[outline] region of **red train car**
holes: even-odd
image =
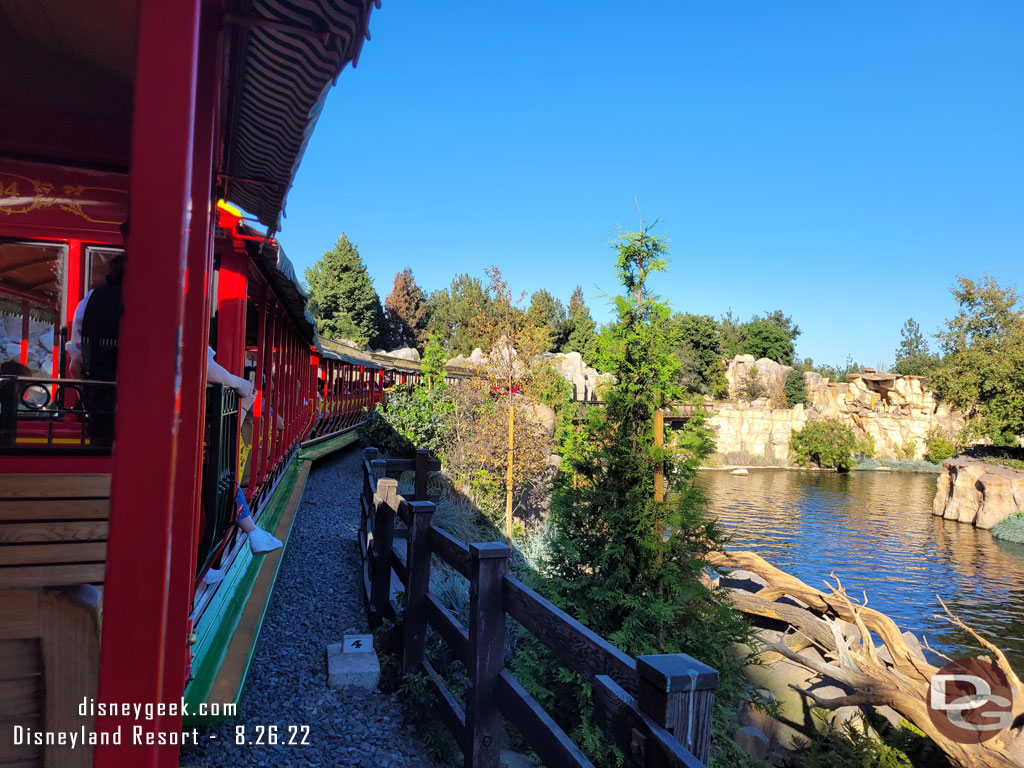
[[[364,0],[37,0],[0,5],[3,97],[0,108],[0,452],[0,720],[25,732],[91,734],[80,748],[0,738],[1,764],[87,766],[176,766],[178,747],[165,735],[181,731],[184,716],[201,719],[226,715],[239,694],[281,553],[254,554],[235,523],[246,506],[257,528],[285,540],[309,465],[307,451],[327,452],[349,440],[363,410],[382,400],[391,373],[374,361],[350,359],[321,348],[293,270],[274,237],[298,162],[331,84],[360,53],[373,3]],[[113,336],[92,331],[104,316],[115,323]],[[110,705],[139,705],[146,717]],[[217,377],[241,384],[210,384]]]

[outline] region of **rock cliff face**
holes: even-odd
[[[933,513],[944,518],[973,524],[979,528],[989,529],[1011,515],[1024,511],[1024,471],[988,464],[974,459],[961,457],[944,461],[937,485],[937,490],[933,505]]]
[[[573,387],[573,399],[585,402],[600,400],[599,387],[613,381],[613,377],[607,374],[600,373],[595,369],[587,366],[578,352],[567,353],[544,353],[538,356],[552,365]],[[479,348],[475,348],[469,357],[460,355],[447,361],[449,365],[464,367],[472,367],[485,364],[488,356]]]
[[[958,433],[964,424],[964,415],[937,401],[923,378],[871,371],[850,375],[850,383],[832,382],[816,373],[804,373],[809,403],[791,408],[772,407],[780,398],[781,388],[791,368],[765,358],[756,361],[748,354],[726,362],[726,377],[733,395],[754,367],[771,396],[749,401],[736,399],[715,405],[710,423],[717,429],[717,451],[725,455],[759,457],[767,463],[787,464],[792,433],[803,428],[810,417],[837,418],[849,422],[858,435],[872,437],[878,458],[921,458],[928,432],[936,428],[951,435]]]

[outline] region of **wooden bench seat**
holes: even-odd
[[[41,731],[93,730],[93,718],[78,716],[78,705],[86,698],[95,698],[97,690],[100,631],[98,590],[88,584],[56,588],[0,590],[3,612],[0,623],[0,766],[7,768],[89,768],[92,764],[92,751],[89,747],[72,749],[67,746],[46,746],[13,744],[13,726],[17,725]]]
[[[56,586],[83,583],[101,585],[104,577],[108,531],[110,480],[109,474],[27,474],[0,474],[0,588]]]

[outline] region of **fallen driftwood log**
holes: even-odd
[[[973,636],[992,656],[980,658],[991,662],[1005,678],[1012,695],[1012,724],[982,743],[963,743],[961,734],[940,727],[930,715],[928,705],[932,677],[940,670],[925,659],[912,635],[903,633],[891,618],[867,606],[867,598],[855,603],[835,576],[827,594],[782,571],[752,552],[711,553],[706,559],[712,566],[746,570],[761,578],[768,585],[753,593],[740,589],[729,590],[735,606],[744,613],[785,622],[792,628],[781,643],[764,642],[765,649],[853,690],[850,695],[826,699],[809,690],[799,691],[822,707],[831,710],[847,706],[890,707],[930,737],[957,767],[966,768],[1019,768],[1024,765],[1024,686],[1001,650],[966,625],[943,604],[946,619]],[[823,654],[823,662],[798,652],[811,644]],[[857,628],[852,634],[843,631],[842,621]],[[874,643],[873,634],[882,640],[881,648]]]

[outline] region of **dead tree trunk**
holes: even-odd
[[[769,585],[755,593],[730,589],[734,605],[744,613],[787,622],[793,630],[782,643],[764,643],[766,648],[816,673],[853,688],[854,694],[826,700],[809,690],[799,691],[827,710],[847,706],[889,706],[919,728],[941,748],[955,765],[965,768],[1018,768],[1024,764],[1024,686],[1001,650],[968,627],[943,604],[947,620],[970,634],[992,654],[988,659],[1005,675],[1012,692],[1014,725],[981,744],[960,743],[943,733],[930,718],[927,704],[932,676],[940,670],[926,661],[920,651],[888,616],[866,606],[851,599],[834,573],[835,585],[829,584],[830,594],[813,588],[750,552],[712,553],[706,560],[717,567],[745,569],[761,577]],[[811,644],[821,649],[826,661],[805,658],[797,652]],[[856,625],[857,632],[848,637],[838,620]],[[776,602],[786,595],[809,607],[804,608],[791,602]],[[871,634],[880,637],[887,654],[876,647]]]

